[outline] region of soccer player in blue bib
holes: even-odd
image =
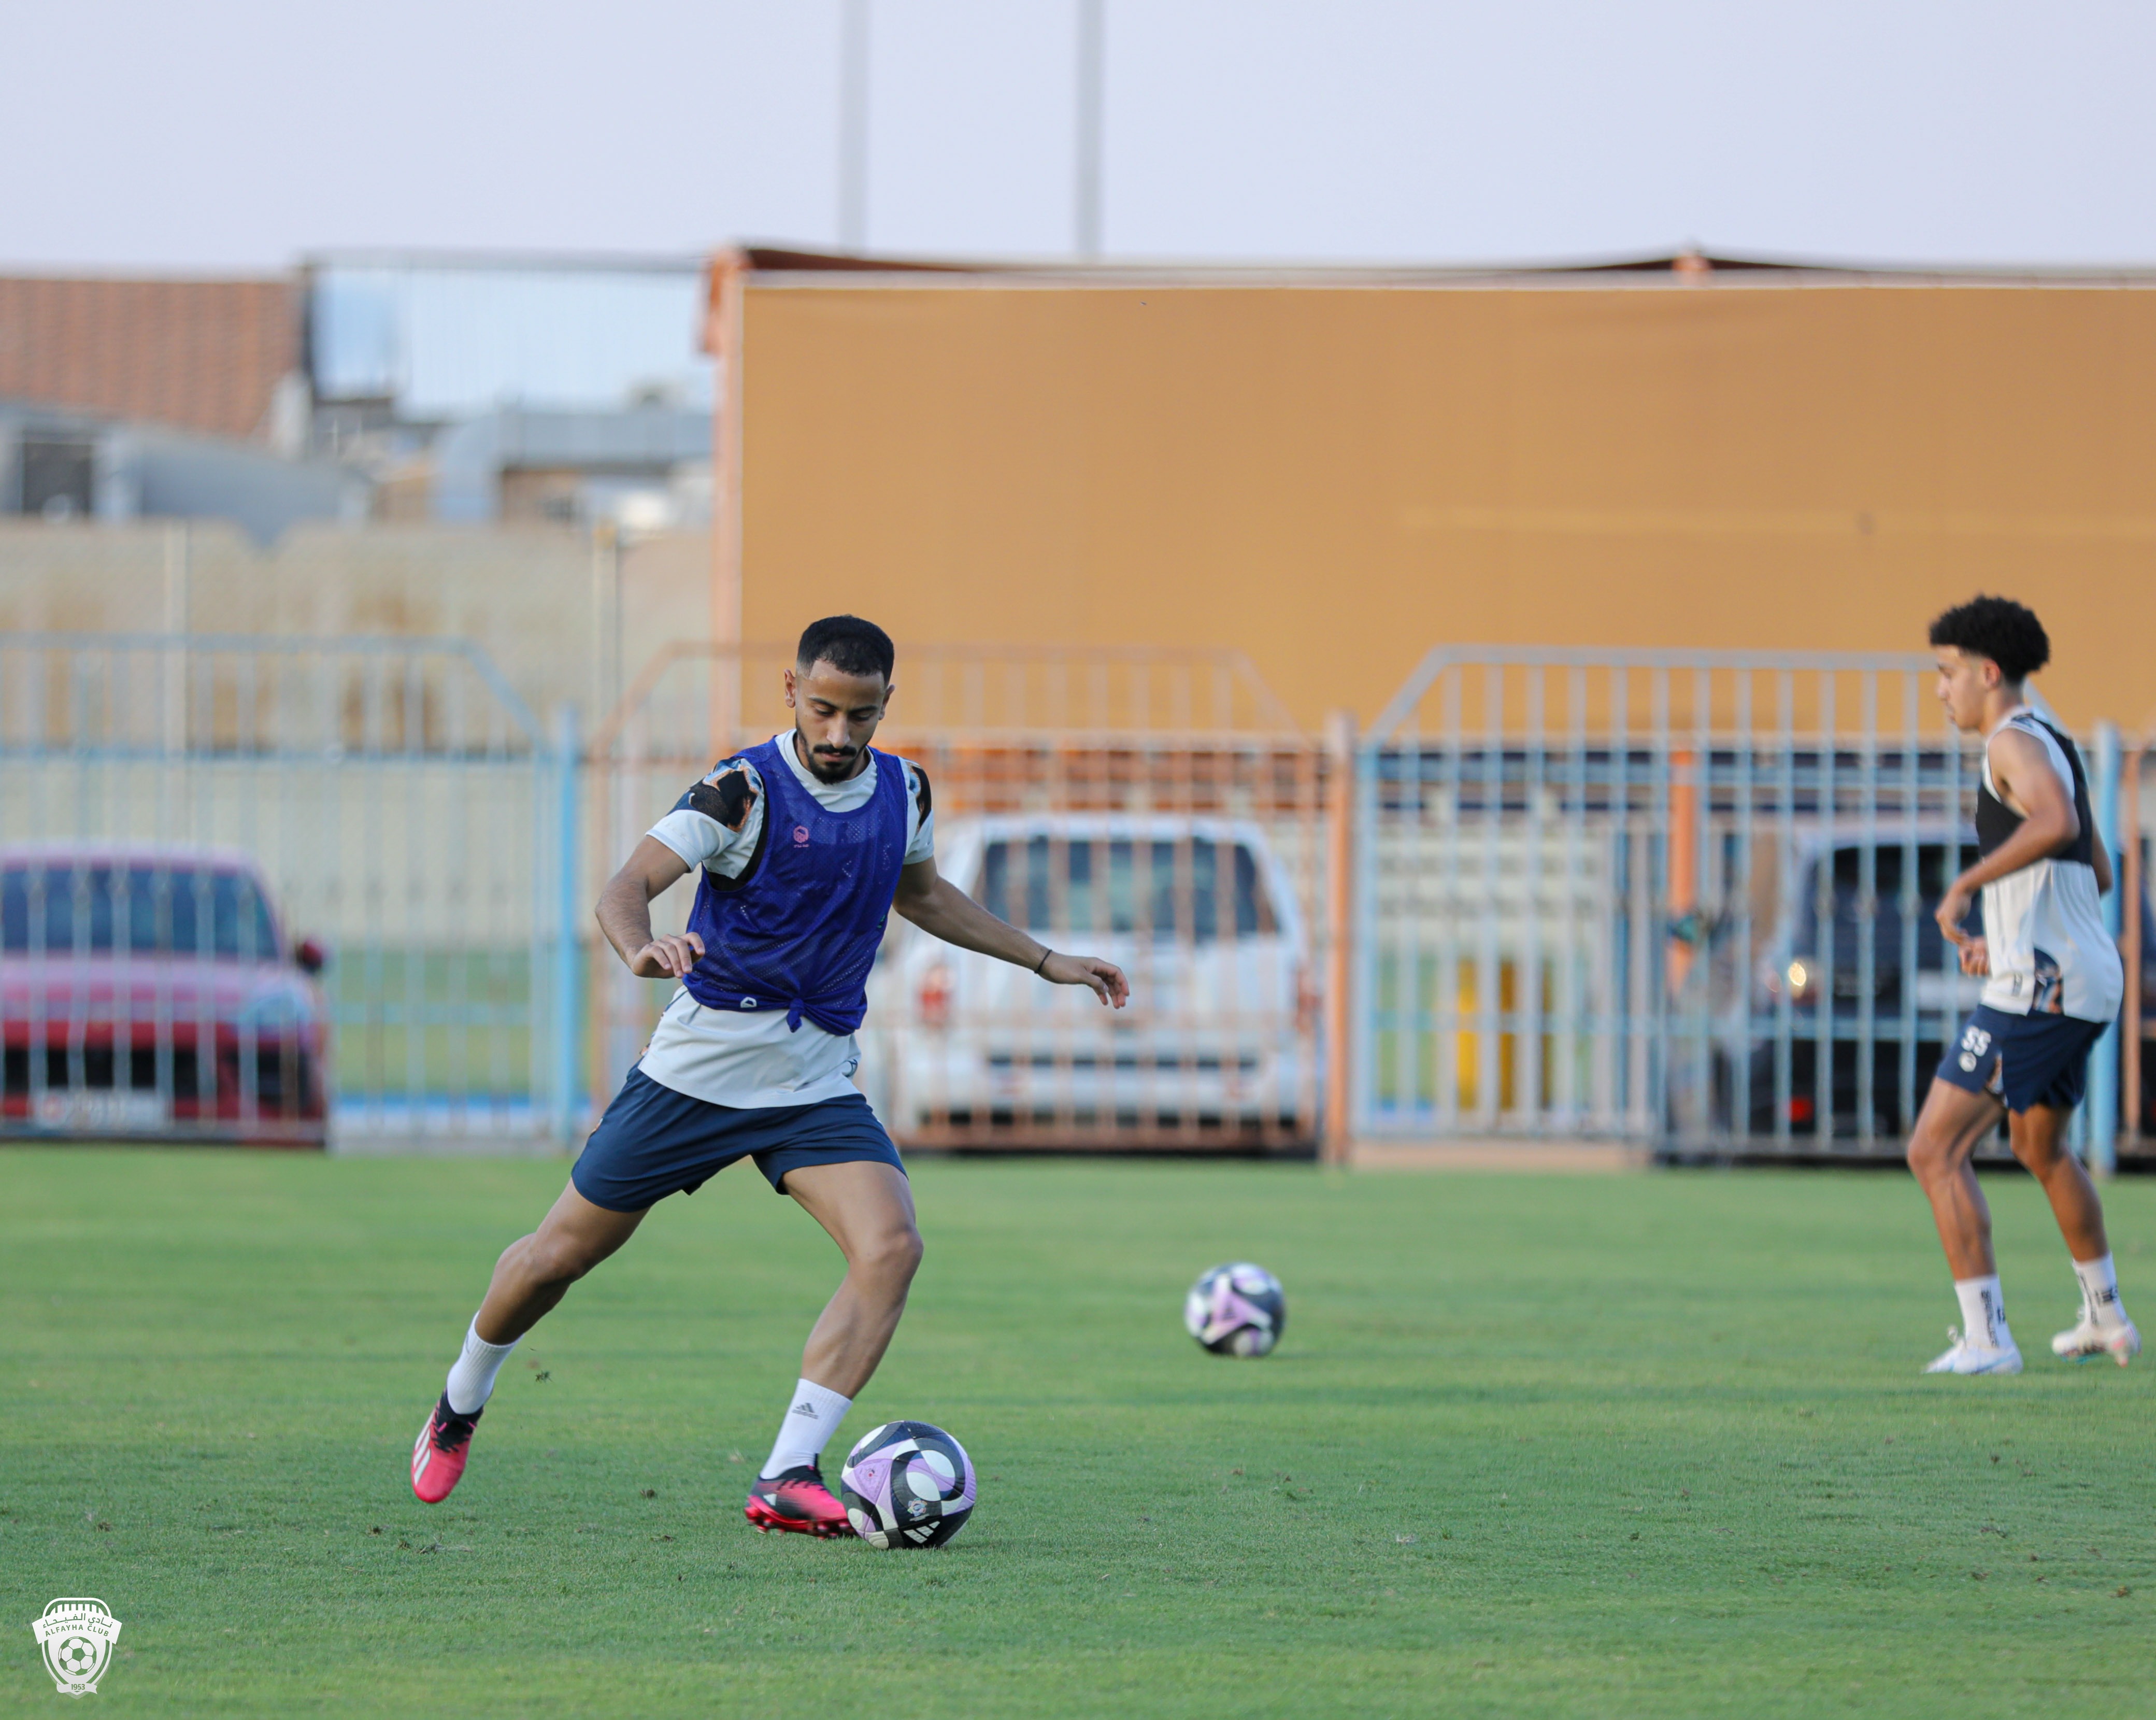
[[[784,681],[794,727],[717,767],[654,827],[603,891],[597,913],[606,937],[634,974],[680,982],[645,1050],[586,1145],[566,1189],[536,1231],[506,1249],[413,1454],[412,1485],[421,1501],[439,1502],[463,1474],[474,1430],[501,1367],[521,1337],[587,1272],[626,1242],[651,1205],[745,1157],[824,1227],[844,1254],[846,1276],[813,1330],[773,1449],[750,1492],[745,1514],[759,1528],[836,1537],[851,1533],[843,1508],[821,1480],[819,1455],[891,1340],[922,1251],[908,1183],[897,1150],[852,1082],[868,977],[891,910],[943,941],[1023,966],[1050,983],[1090,987],[1105,1006],[1127,1003],[1126,976],[1107,961],[1055,952],[989,913],[936,873],[929,778],[916,765],[870,747],[892,693],[892,642],[873,624],[842,615],[809,626]],[[701,874],[686,931],[654,938],[648,905],[693,869]]]
[[[1937,917],[1967,973],[1985,977],[1979,1006],[1946,1050],[1910,1141],[1908,1161],[1928,1197],[1956,1286],[1964,1324],[1927,1372],[1965,1374],[2017,1373],[2023,1363],[2006,1320],[1991,1242],[1989,1211],[1969,1161],[2005,1113],[2014,1153],[2044,1188],[2071,1257],[2082,1302],[2076,1325],[2051,1339],[2054,1353],[2074,1361],[2108,1355],[2123,1367],[2140,1348],[2137,1331],[2123,1310],[2097,1192],[2064,1142],[2065,1125],[2083,1095],[2088,1054],[2123,1000],[2123,963],[2102,922],[2099,896],[2112,886],[2110,858],[2095,831],[2083,768],[2072,740],[2028,705],[2022,682],[2049,660],[2049,641],[2035,615],[2017,603],[1984,596],[1942,614],[1929,634],[1939,669],[1938,696],[1958,729],[1985,737],[1976,817],[1979,858],[1946,890]],[[1983,935],[1972,937],[1961,925],[1973,897],[1981,896]]]

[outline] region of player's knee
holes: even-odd
[[[521,1261],[525,1275],[539,1286],[555,1286],[572,1283],[589,1271],[601,1256],[573,1238],[541,1233],[526,1240]]]
[[[1952,1167],[1955,1142],[1930,1120],[1921,1117],[1909,1139],[1906,1151],[1906,1159],[1912,1173],[1920,1182],[1928,1183],[1948,1173]]]
[[[2010,1145],[2015,1156],[2025,1169],[2040,1179],[2048,1179],[2063,1159],[2058,1133],[2037,1127],[2015,1127],[2010,1129]]]
[[[881,1232],[858,1252],[854,1264],[879,1279],[901,1284],[909,1283],[919,1266],[923,1253],[923,1245],[916,1228],[908,1225]]]

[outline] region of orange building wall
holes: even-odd
[[[2070,721],[2139,724],[2156,709],[2150,640],[2156,606],[2156,290],[2049,286],[1558,285],[1485,289],[1138,285],[851,285],[801,275],[751,277],[743,299],[740,637],[785,639],[816,614],[850,608],[907,640],[1226,645],[1244,650],[1305,722],[1343,704],[1368,720],[1430,644],[1440,642],[1920,650],[1928,616],[1979,588],[2018,595],[2044,616],[2055,644],[2045,692]]]

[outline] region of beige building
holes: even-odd
[[[469,639],[480,644],[540,719],[564,701],[578,706],[588,729],[644,662],[667,643],[704,635],[710,539],[701,531],[611,537],[557,526],[297,526],[266,549],[224,522],[104,524],[0,519],[0,634],[80,632],[308,634]]]
[[[2156,711],[2145,644],[2156,601],[2156,278],[1964,278],[1698,267],[1519,275],[869,270],[784,254],[735,253],[713,266],[710,344],[731,361],[721,399],[712,623],[719,638],[785,639],[814,614],[846,607],[880,618],[901,640],[1229,646],[1246,652],[1306,724],[1343,705],[1368,720],[1436,643],[1921,650],[1928,616],[1979,589],[2018,595],[2045,617],[2056,651],[2046,690],[2066,718],[2138,723]]]

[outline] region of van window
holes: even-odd
[[[1975,863],[1979,853],[1974,843],[1958,845],[1958,857],[1949,870],[1950,850],[1945,843],[1924,842],[1916,845],[1917,896],[1931,908],[1935,908],[1953,877]],[[1898,898],[1902,891],[1905,850],[1900,843],[1883,835],[1873,846],[1875,889],[1879,898]],[[1846,893],[1853,899],[1861,883],[1863,844],[1838,845],[1834,851],[1835,881],[1837,895]]]
[[[1256,857],[1246,845],[1197,837],[1152,840],[1040,836],[1017,842],[992,841],[985,850],[977,897],[988,911],[1030,932],[1149,936],[1158,942],[1206,942],[1276,934],[1278,918],[1263,882]]]
[[[1974,843],[1955,845],[1933,841],[1916,845],[1918,962],[1924,967],[1939,966],[1943,941],[1933,918],[1949,881],[1979,857]],[[1875,940],[1899,949],[1905,852],[1902,845],[1884,837],[1873,846]],[[1863,844],[1838,845],[1832,852],[1834,916],[1842,940],[1850,939],[1861,920]],[[1820,862],[1815,859],[1804,871],[1796,919],[1797,947],[1803,951],[1818,949]],[[1974,903],[1964,923],[1973,931],[1980,931],[1980,908]]]
[[[257,880],[244,874],[186,866],[73,865],[60,862],[0,871],[0,949],[7,952],[181,954],[228,960],[275,960],[280,954],[266,902]]]

